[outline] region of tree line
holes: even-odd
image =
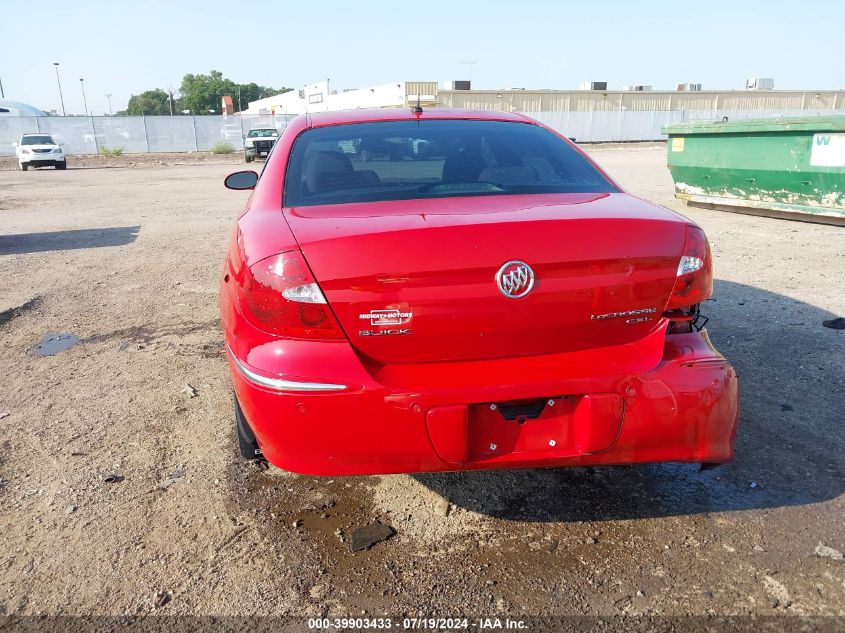
[[[185,74],[177,93],[159,88],[149,90],[130,97],[127,108],[116,114],[123,115],[212,114],[221,113],[221,98],[225,95],[231,95],[236,112],[247,108],[249,102],[290,91],[291,88],[282,87],[278,89],[259,85],[255,83],[238,84],[224,77],[221,72],[213,70],[208,74]]]

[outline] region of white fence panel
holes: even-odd
[[[98,152],[92,118],[86,117],[37,117],[38,131],[48,133],[58,142],[65,144],[64,150],[69,154],[94,154]]]
[[[146,140],[143,117],[95,117],[94,123],[95,135],[98,151],[104,148],[115,149],[121,149],[126,153],[144,153],[149,151]]]
[[[684,121],[719,121],[726,117],[730,120],[757,118],[776,118],[800,116],[823,116],[831,114],[826,110],[759,110],[745,109],[747,110],[631,111],[622,110],[616,111],[525,112],[525,114],[540,121],[564,135],[580,142],[637,141],[666,140],[661,131],[663,126]]]
[[[196,142],[192,116],[154,117],[144,117],[149,152],[187,152],[196,151]]]
[[[250,115],[222,117],[216,116],[72,117],[0,117],[0,155],[14,155],[14,144],[23,133],[44,132],[53,135],[56,140],[64,143],[68,154],[96,154],[104,148],[122,148],[125,153],[209,151],[217,142],[226,141],[239,151],[243,148],[243,137],[252,127],[274,127],[281,131],[293,116]],[[792,116],[821,116],[830,114],[830,110],[777,110],[746,109],[742,110],[634,111],[622,110],[600,111],[539,111],[526,113],[568,137],[575,138],[578,142],[649,141],[666,139],[660,130],[664,125],[684,121],[760,118]]]

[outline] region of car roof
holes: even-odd
[[[529,118],[522,114],[497,111],[431,108],[423,110],[422,114],[418,115],[413,112],[411,108],[383,108],[379,109],[365,109],[341,111],[333,111],[300,115],[309,117],[309,127],[318,127],[335,125],[385,121],[422,120],[474,120],[519,122],[523,123],[532,122]]]
[[[20,136],[51,136],[51,134],[46,132],[38,132],[34,133],[24,133]]]

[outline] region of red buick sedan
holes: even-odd
[[[236,421],[241,453],[302,474],[339,475],[681,461],[711,465],[731,460],[738,417],[737,376],[728,361],[714,349],[700,323],[699,306],[712,293],[712,261],[704,231],[683,216],[627,194],[570,141],[526,116],[498,112],[384,110],[304,114],[285,128],[262,172],[237,172],[225,180],[230,189],[254,189],[233,233],[220,285],[221,315],[235,395]]]

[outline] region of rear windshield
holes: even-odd
[[[259,137],[274,137],[278,135],[278,132],[274,129],[254,129],[249,131],[248,137],[252,138]]]
[[[421,120],[417,121],[378,122],[321,127],[305,131],[297,139],[292,150],[285,178],[284,204],[288,207],[442,197],[550,193],[604,193],[618,191],[594,167],[569,145],[551,132],[535,125],[513,122],[450,120]]]
[[[33,145],[46,144],[51,145],[55,144],[54,140],[50,136],[46,135],[28,135],[22,137],[21,141],[21,145]]]

